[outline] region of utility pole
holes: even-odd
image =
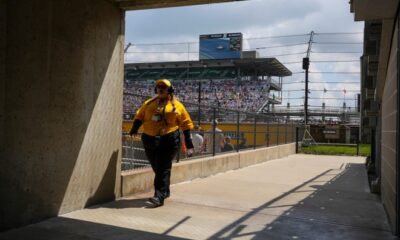
[[[308,87],[309,79],[309,71],[310,61],[310,57],[312,46],[314,35],[314,31],[311,31],[310,36],[310,38],[308,44],[307,55],[304,59],[303,57],[303,70],[305,70],[305,93],[304,112],[304,122],[306,126],[308,123],[308,103],[309,85]]]
[[[198,84],[198,125],[200,128],[201,122],[201,81],[199,81]]]
[[[128,58],[127,60],[127,55],[129,48],[133,45],[130,41],[125,48],[124,51],[124,63],[127,62]],[[126,76],[126,71],[124,68],[124,82],[125,84]]]
[[[310,38],[308,44],[307,55],[303,60],[303,68],[305,71],[305,91],[304,112],[304,127],[303,144],[306,145],[314,144],[316,142],[315,141],[311,135],[310,131],[310,127],[308,124],[308,116],[309,118],[308,111],[308,103],[309,85],[308,87],[309,79],[309,75],[310,57],[313,41],[314,35],[314,31],[311,31]]]
[[[124,53],[127,53],[128,49],[133,45],[130,41],[125,48],[124,51]]]

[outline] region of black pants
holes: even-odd
[[[154,137],[144,134],[142,136],[142,140],[145,150],[146,155],[151,164],[153,170],[155,174],[154,182],[155,196],[163,198],[170,194],[170,178],[171,174],[172,162],[175,158],[179,148],[180,144],[180,135],[178,131],[162,136],[158,139]]]

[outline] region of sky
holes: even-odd
[[[283,107],[288,103],[294,108],[303,104],[304,76],[301,63],[307,49],[311,31],[315,31],[314,42],[312,46],[310,73],[310,86],[311,90],[309,104],[313,106],[321,106],[323,102],[332,107],[341,107],[345,101],[348,107],[355,107],[355,97],[360,88],[359,59],[362,54],[363,28],[363,22],[354,22],[354,16],[350,11],[349,0],[251,0],[247,1],[150,10],[132,11],[126,13],[126,23],[125,42],[134,44],[129,49],[125,57],[125,62],[154,62],[161,61],[198,60],[198,37],[202,34],[241,32],[244,38],[243,49],[250,49],[259,48],[260,57],[275,57],[287,66],[294,74],[284,79],[283,92]]]

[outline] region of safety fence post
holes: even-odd
[[[239,130],[240,118],[240,111],[237,111],[237,120],[236,127],[237,127],[236,131],[237,129],[236,134],[237,140],[236,145],[236,149],[238,153],[239,151],[239,134],[240,128]]]
[[[299,145],[298,147],[299,141],[299,127],[296,127],[296,136],[295,134],[296,142],[296,154],[299,153],[299,148],[298,150]]]
[[[256,149],[257,132],[257,116],[255,113],[254,118],[254,135],[253,142],[254,140],[253,144],[254,142],[253,146],[254,144],[254,149]]]
[[[215,156],[216,148],[216,109],[217,108],[213,107],[213,119],[212,123],[213,129],[212,133],[213,135],[213,141],[212,156]]]
[[[277,130],[276,132],[277,140],[276,145],[280,145],[279,142],[279,121],[276,126]]]

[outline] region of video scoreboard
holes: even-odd
[[[241,58],[242,47],[243,37],[242,33],[227,33],[223,34],[218,34],[200,35],[200,57],[199,55],[200,60],[213,59],[237,59]]]

